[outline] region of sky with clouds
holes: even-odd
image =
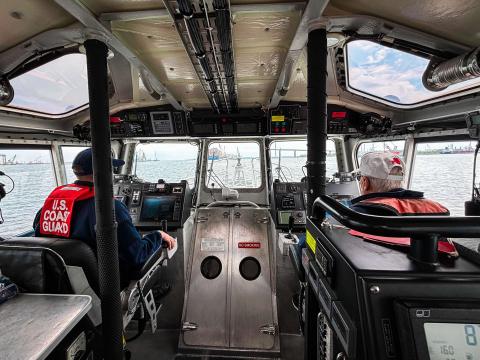
[[[52,114],[61,114],[72,110],[88,103],[88,85],[86,63],[86,57],[82,54],[68,54],[32,70],[11,80],[11,84],[14,89],[14,98],[10,105],[11,106]]]
[[[433,92],[426,89],[422,83],[422,76],[428,64],[429,60],[372,42],[363,40],[351,41],[347,46],[349,81],[350,87],[399,104],[413,104],[471,86],[473,84],[480,84],[480,79],[476,79],[457,84],[439,92]]]

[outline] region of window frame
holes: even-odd
[[[467,136],[464,134],[459,135],[450,136],[430,137],[421,137],[415,138],[412,145],[411,158],[412,158],[411,165],[409,169],[408,187],[410,190],[410,185],[412,184],[415,171],[415,167],[417,152],[417,146],[422,144],[431,143],[438,143],[467,142],[471,141],[472,143],[478,141]],[[473,171],[473,158],[471,166]],[[473,180],[473,173],[471,180]],[[477,170],[478,172],[478,165]]]
[[[205,174],[200,174],[203,179],[199,185],[204,193],[221,193],[221,187],[213,188],[209,188],[206,183],[208,167],[208,149],[211,143],[237,143],[254,142],[258,144],[259,148],[259,153],[261,181],[260,187],[254,188],[232,188],[241,193],[260,193],[265,190],[266,184],[266,156],[267,149],[264,138],[240,138],[239,139],[233,138],[209,138],[202,144],[205,148],[203,152],[203,159],[204,165],[201,170]]]
[[[49,154],[50,160],[51,169],[53,174],[54,186],[51,190],[59,186],[60,181],[59,176],[56,170],[56,165],[54,153],[51,142],[46,142],[39,144],[35,143],[31,141],[25,141],[23,144],[17,143],[12,144],[4,142],[0,140],[0,152],[3,150],[16,150],[14,149],[23,150],[28,150],[32,151],[39,150],[47,150]],[[17,234],[9,236],[27,236],[31,235],[33,230],[30,228],[22,231]],[[30,225],[33,221],[33,219],[29,219],[31,220]],[[0,235],[1,233],[1,229],[0,227]],[[40,206],[38,209],[42,208]],[[8,175],[8,172],[5,173]]]
[[[346,86],[347,91],[351,93],[371,100],[378,103],[383,104],[396,109],[416,109],[424,106],[454,99],[458,100],[458,99],[468,95],[477,93],[480,89],[480,84],[478,85],[459,90],[449,93],[410,104],[403,104],[394,102],[358,89],[350,85],[350,67],[348,61],[348,44],[357,41],[369,41],[378,45],[391,48],[371,39],[366,40],[360,39],[350,39],[343,44],[344,57]],[[393,49],[411,55],[421,57],[421,56],[402,50],[392,47]]]
[[[403,157],[405,162],[408,153],[407,151],[407,147],[408,139],[404,138],[400,138],[386,139],[378,138],[380,139],[368,139],[362,140],[357,142],[352,153],[353,156],[353,160],[356,168],[358,168],[360,164],[359,160],[360,160],[361,156],[359,157],[358,153],[361,146],[364,144],[387,142],[400,141],[405,141],[402,158]]]
[[[305,137],[298,138],[300,137],[272,137],[268,143],[266,148],[268,155],[268,159],[271,176],[271,181],[274,181],[278,178],[276,178],[272,161],[273,157],[271,156],[272,146],[275,143],[301,141],[306,141],[306,147],[305,152],[306,150],[308,154],[308,139]],[[334,147],[335,154],[336,172],[340,171],[339,163],[339,159],[337,151],[336,139],[340,139],[343,143],[343,139],[337,136],[327,137],[327,142],[331,141]],[[305,171],[304,175],[307,176],[306,171],[306,167],[302,166],[302,170],[305,167]],[[328,173],[326,177],[329,177]],[[300,182],[300,180],[294,182]]]
[[[58,149],[61,161],[60,166],[64,169],[59,171],[62,172],[63,170],[63,176],[65,176],[65,184],[69,184],[68,179],[67,173],[68,169],[66,168],[66,164],[63,151],[63,148],[81,147],[88,148],[92,146],[89,144],[62,144],[58,146]]]
[[[415,139],[409,135],[408,137],[396,136],[397,137],[385,138],[377,138],[365,139],[357,142],[352,152],[354,168],[354,170],[359,169],[360,163],[358,153],[359,149],[362,144],[369,143],[381,142],[396,141],[404,141],[403,160],[405,164],[405,173],[404,184],[405,188],[410,189],[412,170],[414,163]]]
[[[137,149],[139,145],[159,144],[186,144],[193,145],[197,147],[197,154],[195,159],[195,163],[194,180],[192,184],[189,183],[189,185],[192,190],[197,188],[197,183],[199,179],[200,174],[201,144],[198,140],[192,139],[184,140],[186,139],[166,139],[168,140],[154,141],[140,141],[136,143],[131,153],[131,164],[130,171],[131,175],[136,175],[136,157]],[[185,179],[180,179],[177,181],[184,180]]]
[[[4,106],[0,106],[0,110],[23,114],[32,115],[40,115],[44,117],[53,119],[64,118],[71,116],[83,110],[88,109],[89,105],[89,100],[87,96],[87,102],[78,106],[75,108],[65,112],[59,113],[50,113],[38,110],[18,107],[19,106],[10,105],[11,103]],[[17,73],[13,76],[8,79],[13,80],[28,73],[28,72],[33,71],[42,66],[46,65],[63,57],[71,55],[84,55],[86,60],[86,55],[81,53],[80,51],[68,51],[52,58],[47,61],[40,62],[37,66],[29,68],[25,71],[21,71]],[[87,80],[87,93],[88,91],[88,78]],[[15,94],[14,97],[15,100]]]

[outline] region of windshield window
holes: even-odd
[[[451,86],[441,91],[430,91],[423,86],[422,79],[423,74],[430,60],[369,41],[359,40],[347,43],[347,56],[348,84],[350,88],[394,104],[407,105],[417,104],[432,99],[480,85],[480,78],[474,79]]]
[[[273,178],[274,180],[278,179],[283,182],[300,182],[306,175],[306,171],[305,167],[307,159],[307,140],[296,140],[292,141],[275,141],[270,144],[270,155]],[[327,148],[326,171],[327,177],[331,177],[338,169],[334,141],[329,139],[327,142]]]
[[[12,178],[15,184],[13,191],[5,196],[0,203],[1,213],[5,222],[0,225],[0,234],[9,236],[16,235],[26,231],[32,230],[33,222],[37,211],[42,207],[45,200],[49,194],[56,186],[56,182],[50,150],[46,149],[6,149],[0,149],[0,170]],[[4,183],[6,192],[12,191],[12,182],[6,176],[0,176],[0,182]]]
[[[411,183],[411,189],[424,192],[426,197],[439,202],[448,208],[452,215],[460,216],[464,215],[464,202],[471,199],[473,170],[473,157],[476,144],[470,141],[459,141],[455,142],[433,142],[416,144],[415,159]],[[479,167],[477,163],[477,174]]]
[[[397,141],[389,141],[369,142],[365,142],[360,144],[357,151],[357,159],[359,164],[362,156],[367,153],[374,152],[384,152],[389,151],[403,158],[404,154],[404,150],[405,140],[399,140]]]
[[[88,88],[86,64],[86,57],[82,54],[70,54],[61,57],[10,80],[11,84],[14,89],[14,97],[12,102],[7,106],[38,112],[55,115],[66,113],[76,109],[88,103]]]
[[[176,183],[186,179],[190,186],[194,187],[198,153],[198,145],[190,143],[150,143],[148,144],[140,144],[136,146],[134,172],[139,178],[151,182],[156,182],[160,179],[170,182]]]
[[[88,148],[87,146],[62,146],[61,149],[64,162],[66,176],[67,178],[67,184],[70,184],[76,181],[77,179],[73,172],[72,167],[72,163],[77,154],[82,151]]]
[[[260,145],[256,142],[250,141],[248,142],[213,142],[209,144],[208,153],[208,162],[206,182],[207,187],[212,188],[219,188],[223,187],[236,188],[259,188],[262,184],[262,178],[260,168]]]

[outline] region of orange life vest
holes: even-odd
[[[69,238],[71,229],[71,222],[75,203],[79,201],[88,199],[94,197],[94,191],[93,187],[73,184],[61,186],[53,190],[46,200],[42,209],[39,224],[40,229],[39,230],[42,235],[61,237]]]
[[[371,198],[360,201],[356,204],[363,205],[368,205],[385,208],[394,212],[399,216],[418,215],[450,215],[449,210],[437,202],[423,198],[404,198],[382,197]]]

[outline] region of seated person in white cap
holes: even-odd
[[[404,173],[405,166],[403,160],[397,155],[391,152],[371,152],[364,155],[361,159],[359,171],[359,184],[361,196],[356,198],[351,201],[351,208],[358,212],[371,215],[388,216],[429,215],[449,215],[449,210],[437,202],[424,198],[423,192],[409,190],[403,189]]]

